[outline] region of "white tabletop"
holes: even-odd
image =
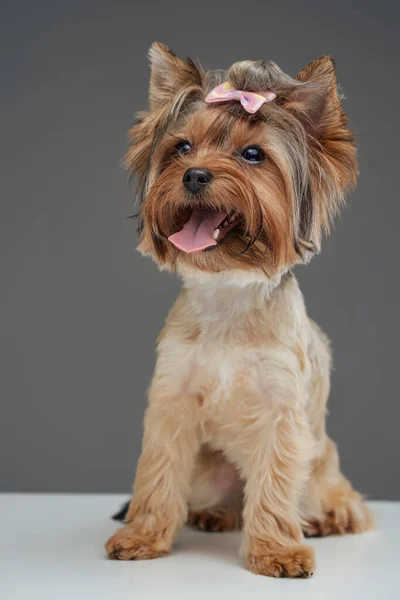
[[[310,540],[317,554],[317,571],[310,580],[273,579],[251,574],[243,568],[238,555],[240,533],[204,533],[186,529],[181,532],[171,556],[151,561],[125,562],[106,560],[103,544],[117,526],[109,517],[127,497],[116,495],[49,495],[3,494],[0,498],[0,598],[7,600],[86,600],[155,599],[170,600],[256,599],[337,600],[400,599],[400,503],[370,502],[377,518],[378,527],[376,531],[357,536],[336,537]]]

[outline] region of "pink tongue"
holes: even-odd
[[[216,211],[209,209],[194,209],[189,220],[181,230],[169,236],[168,240],[178,248],[186,253],[193,253],[201,251],[208,247],[217,245],[217,241],[212,237],[215,230],[228,215],[222,212]]]

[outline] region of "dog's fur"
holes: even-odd
[[[303,544],[303,533],[307,536],[361,532],[372,527],[372,516],[360,496],[341,473],[336,446],[326,435],[325,424],[331,361],[329,341],[315,323],[308,318],[299,286],[291,270],[296,264],[305,263],[320,249],[322,230],[329,231],[329,223],[357,178],[356,152],[337,90],[335,66],[327,55],[309,64],[294,79],[281,71],[274,63],[246,61],[234,64],[227,72],[205,72],[190,59],[181,60],[162,44],[153,44],[151,51],[150,111],[141,114],[131,132],[132,142],[125,164],[136,177],[141,204],[139,216],[140,252],[153,258],[161,268],[180,274],[184,286],[158,339],[158,359],[147,406],[142,453],[138,465],[133,497],[126,518],[127,523],[105,545],[111,559],[149,559],[168,554],[178,529],[187,521],[204,530],[222,531],[243,526],[245,563],[251,571],[268,576],[310,576],[316,567],[312,548]],[[186,255],[166,239],[189,220],[193,205],[240,215],[240,222],[211,250]],[[237,101],[208,105],[203,100],[212,88],[226,79],[237,89],[252,91],[271,90],[278,96],[253,115],[248,115]],[[200,196],[189,193],[182,184],[183,173],[190,167],[208,168],[214,178]],[[267,157],[259,165],[248,164],[239,153],[248,146],[258,145]],[[189,139],[192,149],[184,155],[177,152],[177,142]]]

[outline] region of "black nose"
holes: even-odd
[[[200,192],[212,179],[212,174],[208,170],[199,168],[190,168],[186,170],[183,176],[183,183],[186,188],[192,192],[196,194]]]

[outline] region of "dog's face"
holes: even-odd
[[[341,205],[347,188],[355,183],[357,172],[353,139],[339,101],[334,65],[330,57],[324,57],[310,64],[294,79],[282,72],[274,63],[245,61],[234,65],[225,73],[206,73],[190,60],[180,60],[165,46],[153,44],[151,51],[150,111],[141,114],[131,133],[133,142],[126,158],[126,165],[137,178],[137,189],[141,199],[139,218],[140,251],[153,257],[160,267],[172,270],[218,272],[236,269],[254,270],[271,276],[309,258],[320,246],[322,228],[328,230],[331,217]],[[276,96],[274,100],[266,103],[254,114],[249,114],[236,100],[207,105],[204,99],[215,86],[227,80],[238,90],[254,92],[272,91]]]

